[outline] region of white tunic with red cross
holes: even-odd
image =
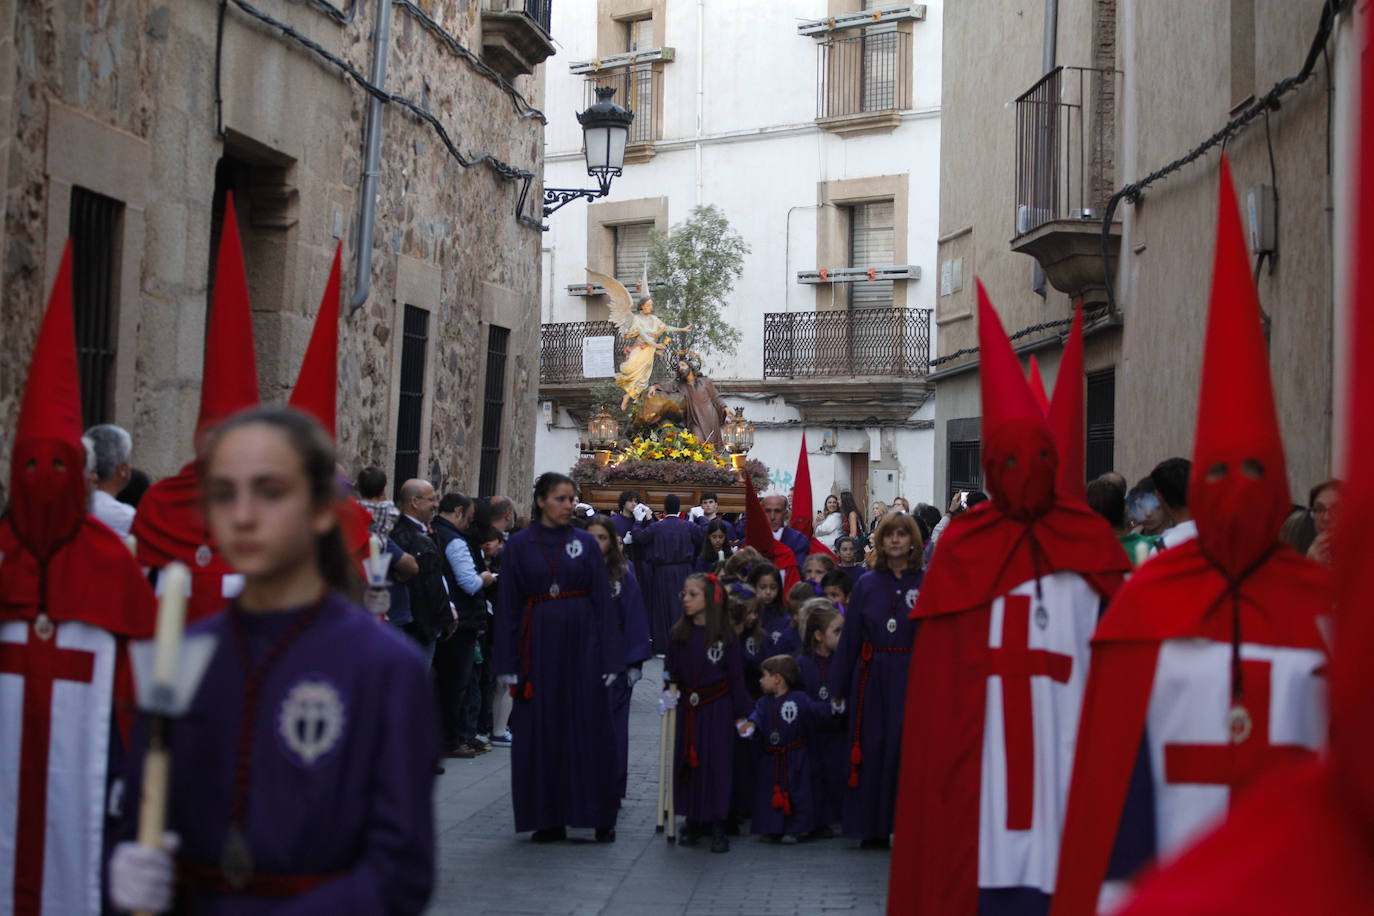
[[[1069,571],[1041,577],[1039,598],[1035,580],[1025,582],[993,602],[990,622],[979,825],[979,888],[1028,888],[1052,894],[1057,868],[1059,844],[1074,757],[1076,736],[1090,660],[1090,642],[1100,612],[1100,597],[1083,578]]]
[[[1228,726],[1228,713],[1232,705],[1232,645],[1205,639],[1171,639],[1161,643],[1148,711],[1147,731],[1154,796],[1158,855],[1163,859],[1187,846],[1190,840],[1225,816],[1233,790],[1243,790],[1251,780],[1278,761],[1306,757],[1325,743],[1327,730],[1325,678],[1319,673],[1327,660],[1319,650],[1241,644],[1243,698],[1239,702],[1247,711],[1249,726],[1243,740],[1233,741]]]
[[[116,651],[116,639],[107,631],[78,622],[52,623],[42,616],[37,623],[17,622],[0,623],[0,912],[20,916],[88,914],[100,913],[102,849]]]

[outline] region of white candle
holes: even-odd
[[[380,555],[382,547],[380,539],[374,534],[369,536],[370,566],[368,572],[370,578],[376,578],[379,567]]]
[[[123,539],[126,546],[135,557],[137,557],[137,542],[133,535],[129,534]]]
[[[186,599],[189,581],[189,569],[181,562],[171,562],[162,571],[162,588],[155,636],[153,685],[169,685],[175,683],[178,658],[185,625]]]

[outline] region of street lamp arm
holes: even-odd
[[[595,189],[573,189],[551,188],[545,187],[543,191],[543,213],[546,217],[572,201],[580,199],[595,200],[605,196],[609,193],[609,188]]]

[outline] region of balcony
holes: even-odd
[[[1075,67],[1059,67],[1044,76],[1016,100],[1016,190],[1011,249],[1035,257],[1053,287],[1086,304],[1105,301],[1107,288],[1102,266],[1101,219],[1114,187],[1114,119],[1118,71]],[[1120,226],[1113,222],[1108,247],[1114,259],[1119,248]]]
[[[548,323],[541,325],[540,356],[540,385],[574,383],[585,386],[595,383],[594,379],[587,378],[584,373],[584,342],[589,338],[615,337],[617,333],[614,323],[607,321]]]
[[[896,26],[884,27],[881,31],[871,28],[858,36],[830,38],[818,44],[817,124],[824,129],[844,135],[892,131],[900,121],[900,112],[911,107],[912,74],[911,33],[896,30]]]
[[[550,34],[551,0],[482,0],[481,16],[483,60],[506,79],[512,80],[521,75],[532,75],[536,66],[555,53]]]
[[[614,100],[635,114],[627,141],[625,163],[645,162],[655,155],[653,143],[662,137],[663,72],[652,64],[641,63],[609,71],[604,71],[588,77],[585,82],[585,92],[588,106],[595,101],[595,90],[602,87],[611,87],[616,90]]]

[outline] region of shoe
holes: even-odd
[[[445,769],[443,766],[436,764],[435,767],[435,775],[440,775],[445,773]]]
[[[809,835],[809,839],[827,839],[834,838],[836,834],[833,828],[828,825],[822,825],[814,829]]]
[[[509,748],[512,744],[512,734],[507,730],[504,734],[492,736],[490,739],[490,744],[495,747]]]
[[[562,827],[550,828],[534,831],[531,838],[532,843],[551,843],[561,841],[566,839],[566,828]]]
[[[486,745],[490,743],[490,736],[485,733],[478,733],[474,739],[476,745]]]
[[[726,834],[729,836],[741,836],[740,819],[733,817],[728,819],[726,825]]]
[[[713,823],[712,832],[712,839],[710,848],[712,853],[724,853],[729,852],[730,844],[728,837],[726,835],[723,822],[718,822]]]
[[[859,848],[863,850],[885,850],[890,848],[889,840],[885,837],[874,837],[865,839],[861,841]]]
[[[786,834],[782,836],[780,841],[782,845],[794,845],[799,842],[798,837],[794,834]]]
[[[683,827],[678,831],[676,841],[678,846],[693,846],[697,844],[699,833],[699,826],[694,822],[690,820],[684,820]]]
[[[459,745],[458,747],[446,753],[445,756],[449,758],[466,759],[471,759],[477,757],[477,752],[467,745]]]
[[[771,844],[778,844],[782,842],[782,834],[772,833],[774,834],[765,834],[760,836],[760,842]]]
[[[614,827],[597,828],[595,832],[595,840],[599,843],[614,843],[616,839],[616,832]]]

